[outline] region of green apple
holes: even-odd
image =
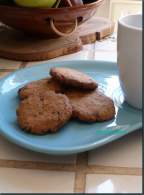
[[[58,1],[56,0],[15,0],[15,3],[18,5],[26,7],[49,7],[50,8],[54,6],[54,4]]]

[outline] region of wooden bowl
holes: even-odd
[[[83,23],[89,19],[95,14],[97,9],[101,4],[104,0],[98,0],[92,3],[80,5],[72,7],[49,8],[29,8],[14,6],[0,6],[0,21],[5,24],[11,27],[21,31],[27,33],[49,38],[53,38],[59,36],[66,36],[72,33],[76,30],[77,26]]]

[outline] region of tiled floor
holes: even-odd
[[[117,49],[116,40],[116,36],[115,33],[112,37],[111,35],[111,38],[107,39],[106,37],[105,41],[100,41],[96,43],[98,44],[95,44],[95,54],[94,56],[95,60],[99,60],[108,61],[116,62],[117,60],[117,51],[116,53]]]
[[[76,156],[75,155],[65,156],[52,156],[38,153],[27,150],[17,146],[14,144],[7,141],[7,140],[0,136],[0,159],[18,160],[25,161],[43,162],[56,163],[62,163],[75,164],[76,160]]]
[[[61,173],[54,171],[44,171],[36,170],[24,169],[4,168],[0,168],[0,192],[5,193],[22,193],[20,192],[27,193],[48,193],[46,192],[53,193],[60,193],[58,192],[67,193],[71,193],[73,192],[74,180],[74,173],[68,172],[59,172]]]
[[[53,61],[52,62],[56,61],[71,60],[71,59],[76,60],[85,60],[92,59],[94,56],[95,55],[94,50],[95,44],[88,44],[90,45],[85,45],[83,48],[83,50],[78,52],[74,54],[69,55],[65,55],[63,58],[63,56],[55,58],[51,60],[39,62],[32,62],[28,63],[27,67],[32,66],[36,64],[49,62]]]
[[[42,155],[21,149],[14,145],[9,143],[5,139],[1,138],[0,143],[1,143],[0,148],[1,148],[0,153],[0,191],[3,192],[69,192],[73,192],[73,191],[77,192],[100,193],[104,192],[107,193],[119,193],[128,192],[126,193],[134,192],[136,193],[141,192],[142,184],[142,180],[140,168],[140,164],[136,164],[137,168],[136,169],[135,162],[135,151],[129,160],[133,163],[126,163],[127,167],[119,167],[119,161],[114,160],[116,157],[112,155],[111,160],[115,162],[115,165],[105,163],[105,164],[99,162],[97,166],[95,161],[88,165],[88,157],[87,153],[80,154],[76,157],[77,156],[67,156],[63,157],[47,156]],[[126,149],[126,146],[121,149],[123,150],[119,152],[119,143],[115,143],[114,147],[109,148],[112,143],[103,147],[105,154],[115,151],[118,145],[118,154],[120,155],[122,151]],[[101,148],[99,148],[93,151],[93,160],[94,159],[101,159]],[[121,162],[128,162],[129,156],[123,155]],[[41,188],[34,187],[35,182],[36,184],[42,183]],[[91,161],[92,153],[89,151],[89,162]],[[135,132],[132,137],[135,135],[135,137],[141,133],[139,132]],[[125,137],[121,139],[121,146],[125,140]],[[23,178],[24,184],[19,178],[19,174]],[[73,179],[75,178],[74,173],[78,174],[77,180]],[[107,163],[107,154],[106,158],[102,160]],[[131,139],[131,143],[132,145],[135,141]],[[78,189],[74,186],[78,184]],[[55,189],[54,185],[59,186]],[[2,168],[3,167],[10,167],[12,168]],[[18,168],[14,170],[12,167]],[[77,160],[75,163],[75,158]],[[106,150],[107,147],[109,150]],[[86,180],[85,186],[84,184]],[[47,185],[46,180],[48,183]]]
[[[142,193],[142,178],[141,176],[137,176],[119,175],[110,175],[100,174],[102,175],[96,174],[92,174],[94,175],[87,175],[86,184],[86,192],[89,193]]]
[[[112,166],[125,167],[142,167],[142,135],[141,131],[138,131],[124,137],[120,139],[98,149],[99,150],[94,150],[89,153],[89,164],[94,165]]]

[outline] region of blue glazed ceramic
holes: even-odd
[[[39,152],[51,154],[68,154],[77,153],[90,150],[108,143],[121,137],[138,129],[142,127],[142,115],[141,111],[133,108],[126,103],[124,101],[123,95],[120,87],[118,75],[117,64],[109,62],[93,61],[65,61],[61,62],[52,62],[20,70],[17,71],[0,80],[0,133],[8,139],[16,144],[26,148],[32,150]],[[58,132],[54,134],[48,134],[43,136],[39,136],[28,134],[22,131],[19,127],[17,123],[16,114],[16,109],[18,105],[19,101],[17,93],[18,89],[31,81],[36,80],[47,77],[49,73],[50,68],[54,66],[71,67],[86,73],[95,79],[99,83],[99,87],[105,94],[113,99],[115,103],[116,111],[116,115],[114,119],[110,121],[90,124],[85,123],[77,121],[71,121],[66,125]]]

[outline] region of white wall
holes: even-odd
[[[121,15],[134,14],[142,11],[142,0],[104,0],[104,1],[103,5],[100,6],[96,14],[98,16],[106,17],[111,19],[116,22],[117,20]]]

